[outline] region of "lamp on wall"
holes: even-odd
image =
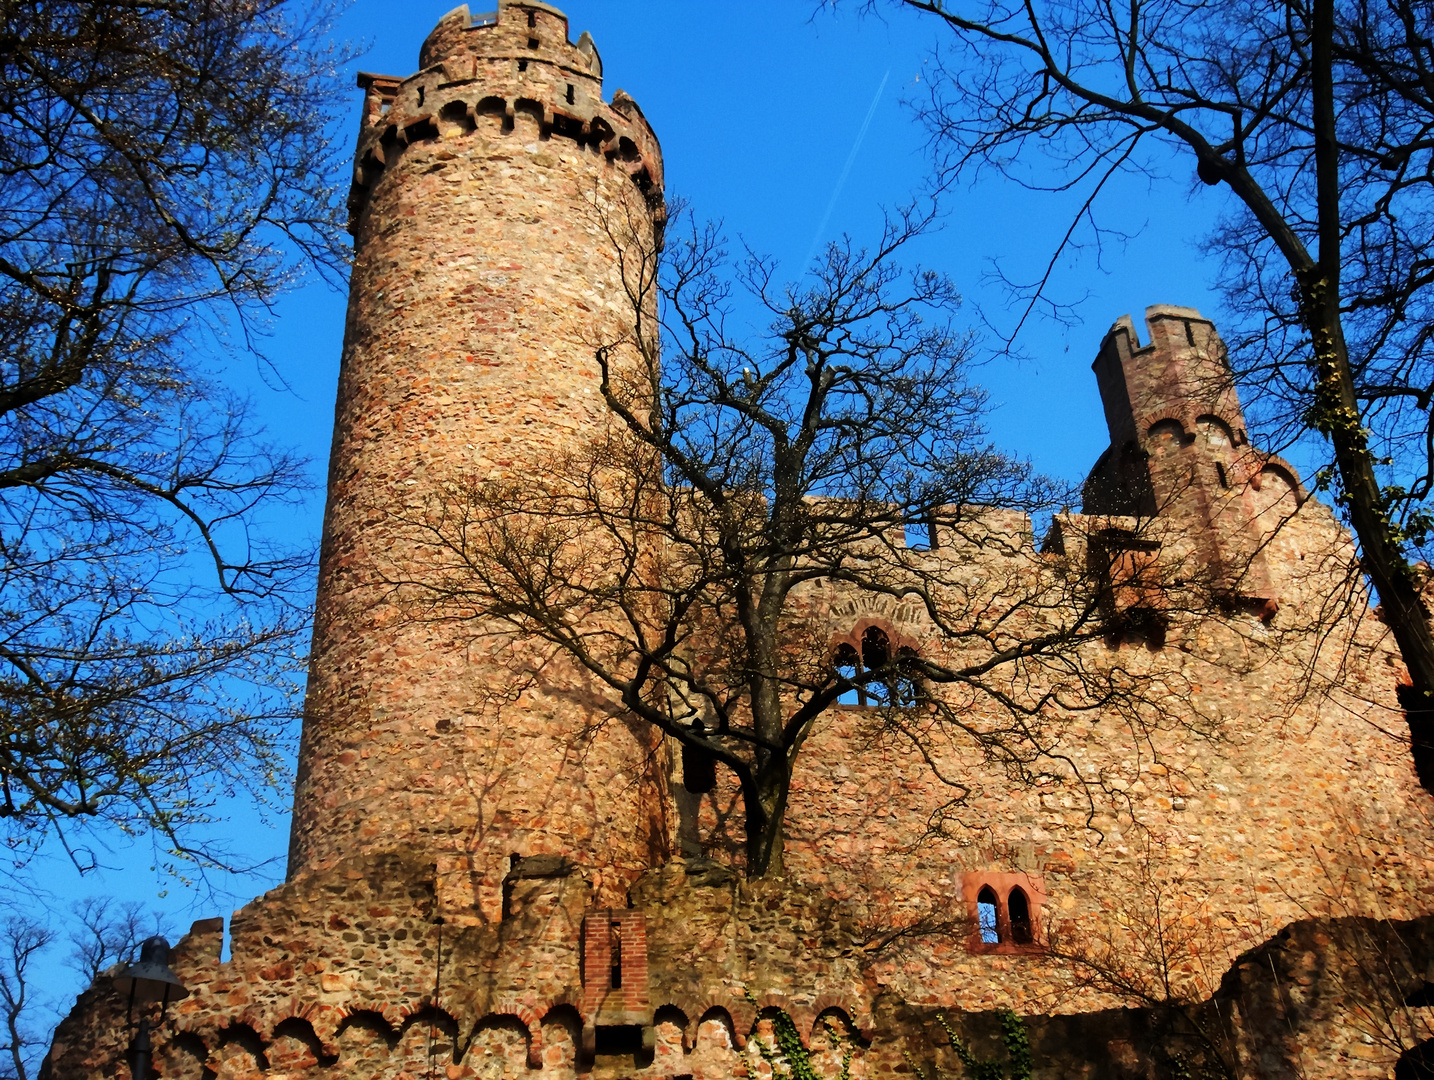
[[[163,936],[153,936],[142,942],[138,961],[125,965],[113,979],[116,990],[127,999],[127,1027],[132,1026],[134,1009],[137,1002],[142,1009],[155,1002],[161,1003],[159,1023],[163,1024],[165,1011],[170,1000],[179,1001],[190,995],[189,991],[169,966],[171,949]],[[129,1062],[132,1080],[147,1080],[152,1049],[150,1020],[146,1010],[141,1017],[129,1049]]]

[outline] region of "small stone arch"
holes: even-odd
[[[491,130],[495,126],[501,134],[511,132],[513,128],[513,116],[505,99],[497,96],[485,96],[471,110],[475,125],[483,124]]]
[[[591,141],[600,146],[605,147],[615,138],[616,133],[610,124],[601,117],[594,117],[589,124],[589,136]]]
[[[1207,413],[1196,416],[1195,423],[1197,432],[1203,433],[1210,445],[1222,449],[1233,450],[1239,443],[1239,434],[1232,425],[1219,415]]]
[[[450,134],[465,135],[475,131],[476,121],[471,110],[466,103],[460,100],[454,100],[443,105],[440,109],[438,115],[440,134]]]
[[[676,1024],[683,1033],[684,1046],[689,1043],[688,1032],[692,1025],[686,1010],[675,1004],[668,1003],[657,1008],[653,1015],[653,1024],[668,1023]]]
[[[363,1008],[349,1011],[337,1025],[333,1042],[340,1046],[347,1035],[349,1041],[369,1041],[382,1040],[390,1050],[397,1043],[397,1032],[380,1010]]]
[[[279,1069],[298,1067],[330,1067],[337,1063],[338,1055],[325,1045],[308,1018],[292,1014],[275,1025],[269,1043],[268,1055],[273,1065]],[[293,1050],[282,1045],[282,1040],[290,1040],[303,1050]],[[295,1057],[299,1058],[297,1065],[290,1060]]]
[[[1185,447],[1191,440],[1184,424],[1178,419],[1171,417],[1159,417],[1147,426],[1145,436],[1142,441],[1148,451],[1156,457]]]
[[[525,1019],[512,1011],[487,1014],[476,1022],[464,1048],[464,1060],[476,1068],[476,1062],[467,1060],[475,1053],[495,1057],[501,1053],[511,1065],[521,1042],[521,1055],[528,1068],[541,1068],[542,1040],[540,1027],[536,1033]]]
[[[763,1019],[775,1022],[784,1017],[790,1022],[803,1046],[809,1048],[810,1040],[811,1024],[801,1022],[805,1019],[799,1015],[803,1010],[795,1007],[788,1010],[787,1006],[774,1000],[775,995],[768,994],[765,1002],[754,1017],[748,1031],[748,1038],[755,1034],[757,1027]]]
[[[1268,460],[1260,469],[1258,475],[1263,483],[1267,477],[1275,480],[1287,486],[1298,502],[1303,502],[1306,497],[1303,486],[1297,478],[1292,469],[1279,460]]]
[[[396,1048],[400,1047],[406,1039],[417,1037],[425,1040],[432,1039],[434,1052],[441,1060],[445,1055],[450,1062],[459,1060],[462,1050],[459,1039],[459,1024],[456,1018],[445,1010],[430,1004],[418,1008],[405,1017],[395,1035],[394,1043]]]
[[[196,1031],[178,1031],[164,1044],[162,1049],[163,1075],[167,1080],[203,1080],[214,1075],[206,1069],[210,1051],[203,1038]]]
[[[515,126],[519,117],[526,116],[536,123],[540,137],[546,137],[548,133],[548,125],[546,121],[546,110],[542,102],[528,98],[519,98],[514,102],[512,110],[513,122]]]
[[[864,1041],[862,1036],[856,1025],[853,1012],[844,1004],[830,1002],[819,999],[813,1006],[814,1017],[810,1029],[808,1045],[824,1030],[827,1023],[835,1022],[845,1029],[846,1035],[859,1042]]]
[[[214,1061],[231,1055],[236,1051],[251,1058],[259,1071],[267,1071],[270,1065],[266,1051],[266,1045],[256,1029],[248,1024],[240,1022],[231,1022],[218,1031],[213,1049],[206,1060],[206,1067],[210,1067]]]
[[[745,1035],[739,1035],[737,1026],[730,1011],[721,1005],[711,1005],[698,1018],[693,1038],[694,1048],[702,1042],[703,1026],[709,1023],[719,1024],[728,1046],[734,1049],[741,1049],[746,1043]]]

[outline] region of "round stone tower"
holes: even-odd
[[[606,211],[637,223],[642,244],[656,244],[661,226],[662,165],[657,140],[634,101],[622,92],[603,102],[601,60],[588,34],[570,44],[566,16],[544,3],[503,1],[495,14],[474,16],[463,6],[444,16],[422,47],[419,72],[407,78],[360,75],[367,95],[350,202],[355,251],[332,448],[312,655],[292,829],[289,875],[295,879],[350,855],[398,848],[431,856],[438,866],[445,908],[496,917],[511,856],[565,856],[589,869],[600,901],[619,902],[627,883],[666,851],[662,790],[652,735],[613,710],[611,699],[559,659],[525,670],[513,643],[465,626],[419,618],[396,598],[392,582],[423,573],[423,545],[407,545],[397,524],[429,512],[448,484],[470,477],[532,477],[547,456],[596,437],[608,422],[593,354],[593,329],[632,322],[617,257],[600,224]]]

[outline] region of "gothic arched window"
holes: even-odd
[[[962,874],[961,887],[971,925],[968,947],[974,954],[1031,954],[1041,951],[1040,922],[1047,901],[1042,876],[1018,872],[975,871]]]
[[[1018,886],[1011,889],[1007,899],[1007,909],[1012,942],[1016,944],[1031,944],[1034,939],[1029,900],[1024,890]]]
[[[833,663],[838,676],[851,682],[863,681],[837,698],[840,704],[888,706],[893,705],[905,707],[918,704],[922,698],[921,688],[915,672],[917,653],[907,645],[893,651],[889,633],[875,625],[866,627],[859,640],[860,650],[848,641],[836,647]]]
[[[986,944],[995,944],[1000,942],[1000,925],[997,894],[987,885],[981,889],[977,899],[977,918],[980,940]]]

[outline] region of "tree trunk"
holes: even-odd
[[[759,768],[753,791],[744,795],[746,807],[748,879],[784,877],[784,827],[789,779],[784,757],[775,754]]]
[[[1316,426],[1330,438],[1353,529],[1359,541],[1363,570],[1370,576],[1382,604],[1383,616],[1399,647],[1410,676],[1410,685],[1398,687],[1398,696],[1410,727],[1413,759],[1422,786],[1434,793],[1434,638],[1419,584],[1409,565],[1383,495],[1361,417],[1340,314],[1341,244],[1338,153],[1332,56],[1334,23],[1334,0],[1314,0],[1311,47],[1315,163],[1318,206],[1319,254],[1317,266],[1300,281],[1303,315],[1312,339],[1317,380],[1312,415]]]

